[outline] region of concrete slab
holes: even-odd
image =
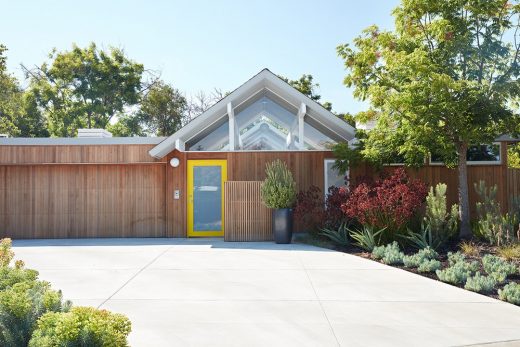
[[[14,242],[15,257],[26,260],[27,266],[39,270],[42,278],[49,281],[77,304],[101,307],[126,314],[133,321],[133,331],[130,336],[131,346],[181,346],[185,345],[238,346],[446,346],[481,345],[511,346],[520,345],[520,308],[473,293],[359,257],[300,244],[278,245],[269,242],[249,243],[226,243],[219,239],[93,239],[89,240],[31,240]]]

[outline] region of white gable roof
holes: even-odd
[[[267,69],[263,70],[231,93],[222,99],[202,114],[195,119],[149,151],[150,155],[156,158],[162,158],[175,149],[178,141],[185,143],[207,129],[221,123],[222,119],[227,117],[227,106],[229,102],[235,107],[262,91],[267,90],[282,98],[297,109],[303,102],[306,106],[306,116],[336,135],[335,138],[347,141],[352,140],[355,136],[355,129],[347,123],[336,116],[321,105],[300,92],[284,81]]]

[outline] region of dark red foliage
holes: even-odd
[[[342,211],[349,217],[356,219],[359,223],[380,228],[386,227],[391,232],[396,232],[402,229],[410,220],[421,207],[427,194],[427,185],[420,181],[410,179],[403,168],[397,168],[389,177],[379,179],[371,183],[361,183],[353,189],[348,199],[341,206]]]
[[[324,222],[325,226],[332,228],[338,227],[342,223],[347,221],[347,216],[343,211],[341,207],[344,202],[349,198],[350,193],[347,187],[335,187],[333,186],[329,188],[326,201],[325,219]]]
[[[297,194],[296,203],[294,210],[294,215],[295,219],[303,223],[305,227],[311,231],[317,231],[323,225],[324,217],[324,204],[322,192],[318,187],[313,185],[306,191],[301,191]]]

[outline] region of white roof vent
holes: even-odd
[[[104,129],[78,129],[78,133],[77,137],[80,138],[109,138],[113,137],[111,133]]]
[[[10,136],[7,134],[0,134],[0,138],[7,138]]]

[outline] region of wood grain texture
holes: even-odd
[[[108,165],[70,165],[0,166],[0,237],[23,238],[72,238],[95,237],[164,237],[166,229],[164,194],[165,170],[164,165]]]
[[[261,199],[260,192],[261,181],[229,181],[225,183],[225,226],[224,237],[225,241],[269,241],[273,239],[272,228],[272,217],[271,210],[264,206]]]
[[[57,146],[0,146],[0,165],[41,164],[75,164],[86,163],[97,164],[101,163],[114,164],[120,163],[123,164],[140,163],[159,162],[165,162],[166,158],[158,160],[149,155],[148,151],[152,149],[155,145],[74,145],[70,146],[61,145]]]

